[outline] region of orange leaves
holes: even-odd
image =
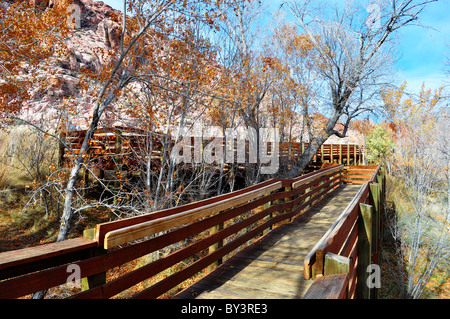
[[[262,72],[266,72],[269,68],[272,69],[273,69],[280,65],[277,60],[271,57],[262,56],[261,59],[262,65],[263,63]]]
[[[291,54],[296,54],[301,56],[304,58],[313,50],[313,46],[307,35],[303,34],[298,35],[296,26],[291,24],[286,24],[275,30],[276,36],[280,38],[280,40],[284,43],[282,48],[286,53]]]
[[[204,14],[205,18],[207,23],[212,26],[215,23],[214,20],[216,17],[217,16],[215,12],[214,12],[212,16],[206,11]]]
[[[54,9],[36,12],[33,6],[26,1],[20,1],[11,5],[1,13],[0,19],[2,20],[3,27],[0,36],[0,42],[2,46],[2,61],[8,55],[11,60],[17,59],[21,60],[24,59],[28,63],[38,63],[40,59],[50,56],[52,54],[51,49],[70,33],[67,27],[66,18],[67,1],[61,1],[59,5]]]
[[[61,1],[55,8],[43,11],[35,10],[34,6],[27,1],[19,1],[12,3],[6,3],[0,7],[0,19],[2,26],[0,34],[0,110],[4,115],[4,119],[19,111],[23,102],[28,99],[28,90],[44,83],[36,81],[37,73],[36,66],[41,65],[51,57],[64,52],[63,40],[69,33],[66,22],[67,1]]]
[[[374,123],[367,120],[363,120],[355,119],[350,123],[351,128],[359,132],[365,136],[369,134],[369,133],[374,127]]]
[[[298,34],[298,30],[296,26],[292,24],[284,24],[274,30],[274,36],[282,52],[289,56],[296,56],[297,58],[306,59],[314,54],[314,48],[312,42],[306,34]]]

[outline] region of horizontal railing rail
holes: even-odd
[[[83,278],[81,287],[74,290],[72,298],[111,298],[147,280],[156,280],[147,283],[148,287],[133,296],[135,298],[157,298],[207,268],[216,266],[252,241],[279,225],[295,218],[311,207],[317,204],[343,183],[344,165],[335,165],[290,180],[272,179],[245,189],[177,207],[111,222],[99,224],[96,228],[86,232],[86,237],[9,252],[0,253],[0,298],[17,298],[66,283],[70,274],[68,270],[74,264],[80,271],[79,276]],[[150,260],[120,276],[115,276],[111,270],[142,257],[159,252],[164,249],[164,254]],[[106,281],[106,272],[112,274]]]
[[[62,242],[53,243],[27,248],[0,253],[0,280],[18,276],[73,261],[75,261],[91,257],[91,252],[92,248],[98,246],[96,241],[81,237],[81,238],[70,239]]]
[[[344,182],[348,183],[357,184],[364,184],[372,178],[373,176],[374,171],[376,170],[378,166],[374,165],[349,165],[351,166],[346,166],[345,169],[343,178]]]

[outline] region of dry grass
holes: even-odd
[[[405,245],[400,248],[401,243],[399,238],[395,240],[389,230],[385,220],[385,230],[383,247],[382,286],[380,293],[380,297],[386,299],[393,299],[404,298],[407,284],[406,280],[407,276],[408,256]],[[446,299],[450,298],[450,283],[448,279],[450,274],[450,260],[446,260],[437,266],[421,297],[423,299]],[[405,193],[407,190],[404,185],[394,178],[390,177],[388,180],[386,193],[388,202],[386,216],[395,217],[399,219],[403,217],[407,218],[409,204],[406,199]],[[419,260],[426,260],[426,256],[418,256]],[[425,246],[421,251],[425,254],[427,250]]]
[[[56,240],[62,206],[58,204],[59,199],[56,193],[39,193],[33,198],[33,193],[39,185],[45,183],[49,174],[57,159],[59,150],[56,140],[31,127],[19,125],[11,127],[7,130],[0,130],[0,252],[38,245]],[[74,219],[75,227],[72,236],[79,236],[87,224],[91,227],[97,223],[103,221],[105,217],[104,213],[94,209]]]
[[[42,199],[34,200],[33,204],[29,206],[32,192],[31,185],[44,181],[54,160],[57,153],[57,145],[53,139],[45,137],[43,133],[26,126],[21,125],[11,127],[7,130],[0,130],[0,251],[4,251],[33,246],[55,240],[58,227],[58,217],[56,212],[50,213],[44,206]]]
[[[51,219],[46,219],[37,211],[24,212],[22,209],[26,202],[28,195],[22,190],[2,190],[0,193],[0,252],[18,249],[33,246],[47,242],[52,241],[54,236],[55,221]]]
[[[25,126],[15,126],[6,131],[0,130],[0,188],[20,188],[37,180],[43,180],[50,170],[50,168],[55,162],[58,152],[58,146],[56,141],[35,129]]]

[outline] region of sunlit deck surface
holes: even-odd
[[[300,299],[314,281],[304,279],[304,260],[306,256],[344,210],[362,185],[342,185],[319,204],[305,214],[286,225],[279,227],[268,233],[253,244],[244,249],[193,285],[178,293],[174,298],[181,299],[238,299],[242,298],[249,299]]]

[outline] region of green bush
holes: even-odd
[[[395,144],[389,134],[384,128],[378,126],[372,130],[366,140],[366,155],[368,160],[373,163],[383,163],[392,153]]]

